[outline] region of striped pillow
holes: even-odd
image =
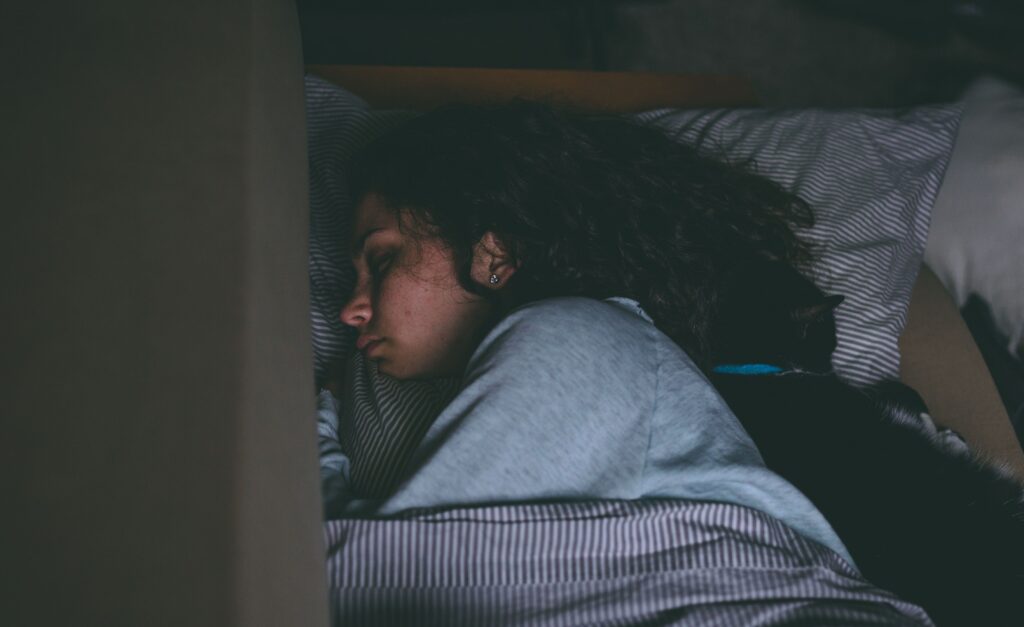
[[[396,380],[378,373],[374,363],[365,360],[362,353],[353,350],[355,331],[340,322],[338,313],[354,286],[355,274],[349,259],[348,236],[351,204],[345,174],[346,163],[358,147],[415,114],[410,112],[374,111],[361,99],[316,76],[305,77],[308,151],[309,155],[311,219],[309,249],[312,333],[315,363],[315,381],[318,389],[331,377],[333,368],[347,359],[346,393],[339,400],[339,439],[350,462],[350,490],[365,498],[386,496],[402,473],[400,461],[408,459],[431,423],[457,391],[458,379],[429,382]],[[321,461],[335,454],[334,443],[321,441]]]
[[[931,211],[956,137],[961,110],[958,104],[894,110],[660,110],[640,114],[637,118],[665,129],[681,140],[695,144],[705,152],[733,161],[752,162],[758,172],[801,196],[814,208],[817,224],[801,234],[816,245],[821,257],[813,279],[823,291],[847,295],[836,313],[838,344],[832,359],[837,375],[858,386],[899,377],[898,339],[904,327],[910,296],[925,249]]]
[[[351,203],[345,173],[346,163],[359,147],[386,130],[412,117],[412,113],[374,111],[360,98],[318,77],[308,75],[305,80],[307,133],[310,182],[310,198],[309,273],[311,288],[311,317],[315,364],[315,379],[317,387],[321,387],[330,375],[329,369],[352,350],[355,335],[352,329],[339,321],[340,310],[354,286],[355,274],[349,259],[348,238]]]
[[[904,326],[910,295],[924,250],[930,213],[957,131],[960,109],[952,104],[903,110],[658,110],[637,115],[639,119],[660,126],[714,154],[738,161],[753,161],[758,171],[800,195],[814,207],[818,223],[803,234],[819,246],[822,262],[814,274],[818,285],[829,292],[846,294],[846,302],[837,310],[838,344],[833,360],[838,375],[859,386],[899,376],[898,338]],[[310,253],[311,309],[317,386],[329,378],[329,367],[348,356],[354,378],[343,411],[355,423],[376,424],[381,433],[365,442],[367,447],[378,447],[382,437],[401,449],[415,446],[416,438],[455,391],[455,381],[434,383],[397,382],[379,374],[352,349],[353,332],[338,321],[338,313],[353,285],[354,273],[347,260],[348,198],[344,167],[355,148],[415,114],[408,112],[372,110],[363,100],[323,79],[306,76],[311,214]],[[387,489],[383,484],[365,488]]]

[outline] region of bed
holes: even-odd
[[[346,235],[333,230],[321,239],[317,220],[338,211],[338,204],[320,188],[344,159],[330,154],[330,144],[362,138],[360,124],[375,133],[416,111],[451,102],[492,102],[516,96],[543,99],[583,111],[613,111],[660,124],[686,140],[714,136],[717,143],[742,151],[772,135],[799,136],[799,127],[819,125],[843,142],[843,128],[849,124],[870,135],[868,151],[891,152],[880,170],[899,169],[900,151],[911,145],[896,139],[903,131],[916,152],[927,152],[921,135],[945,135],[945,143],[936,142],[919,184],[901,173],[894,187],[920,185],[909,197],[888,203],[843,187],[843,192],[877,211],[865,210],[854,222],[882,222],[883,235],[865,235],[873,227],[837,228],[811,236],[847,238],[828,262],[834,289],[857,297],[858,283],[871,283],[873,274],[898,276],[866,299],[879,301],[852,315],[872,322],[841,320],[838,370],[856,384],[897,376],[920,392],[940,428],[954,429],[977,451],[1024,473],[1024,459],[984,363],[953,302],[932,271],[921,263],[930,212],[955,136],[959,113],[951,108],[905,112],[816,112],[809,121],[804,112],[780,113],[781,123],[753,107],[753,93],[744,81],[732,78],[552,71],[316,66],[308,68],[307,107],[312,175],[311,283],[314,303],[314,347],[325,362],[346,352],[346,339],[329,337],[330,318],[340,303],[329,299],[346,288],[318,274],[332,262],[321,251]],[[374,521],[345,518],[327,521],[329,592],[335,622],[465,622],[627,624],[679,620],[764,624],[822,620],[833,609],[847,622],[878,620],[913,623],[922,617],[874,596],[862,601],[884,604],[895,613],[884,618],[842,614],[851,607],[840,582],[827,593],[808,580],[807,615],[765,596],[754,602],[747,589],[714,601],[687,596],[683,590],[707,588],[711,580],[684,580],[696,562],[666,557],[673,567],[652,566],[651,554],[687,554],[698,563],[721,563],[720,554],[743,555],[747,565],[765,564],[741,539],[726,549],[719,538],[686,544],[683,529],[700,529],[701,514],[677,504],[605,503],[459,508],[407,513],[397,519]],[[772,149],[800,173],[785,181],[821,198],[825,227],[836,221],[829,203],[844,204],[829,195],[839,177],[801,173],[808,160],[834,161],[840,175],[853,168],[831,153],[836,147],[824,141],[808,154]],[[429,415],[431,390],[394,389],[366,374],[358,389],[377,395],[372,407],[417,405]],[[560,543],[559,538],[609,534],[591,526],[610,519],[623,535],[587,553]],[[875,271],[853,251],[889,246],[885,238],[900,240],[884,257],[888,264]],[[784,582],[761,580],[760,590],[792,591]],[[871,327],[879,317],[889,320],[889,336],[878,336]],[[820,555],[782,568],[821,568]],[[891,344],[889,355],[871,355],[874,341]],[[618,553],[621,563],[593,566],[608,552]],[[895,236],[884,223],[904,221],[912,225]],[[633,527],[653,515],[665,525],[654,528]],[[559,558],[535,553],[538,541],[552,548]],[[475,547],[477,563],[459,552],[467,544]],[[750,611],[742,616],[724,608],[738,603]],[[588,568],[619,574],[595,578]],[[502,534],[508,528],[518,530],[515,541]],[[346,126],[345,116],[359,118],[359,124]],[[443,555],[443,566],[424,555]],[[347,411],[358,417],[361,410],[357,403]],[[701,543],[714,548],[699,557]],[[351,367],[364,373],[357,356]],[[728,589],[722,579],[710,587]],[[770,131],[758,133],[767,118]],[[319,168],[317,155],[331,165]],[[576,571],[578,579],[557,575]],[[340,178],[327,187],[344,187]],[[740,511],[720,516],[742,518]],[[332,136],[339,123],[346,131]]]
[[[665,108],[733,108],[754,106],[756,100],[751,86],[740,78],[655,74],[449,68],[418,68],[347,66],[308,66],[307,71],[349,89],[377,109],[425,109],[447,102],[489,102],[515,97],[542,98],[582,110],[630,113]],[[951,298],[928,266],[922,264],[914,281],[904,324],[898,340],[899,377],[921,394],[938,424],[957,431],[977,451],[1012,467],[1024,477],[1024,459],[1008,417],[978,349]]]

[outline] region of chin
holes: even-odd
[[[397,375],[393,371],[390,365],[380,360],[376,360],[376,368],[378,373],[386,375],[392,378],[400,379],[401,377]]]
[[[430,380],[453,375],[440,374],[436,372],[405,368],[393,363],[381,362],[378,365],[378,372],[396,380],[403,381]]]
[[[406,371],[401,366],[387,360],[381,360],[377,362],[377,368],[378,372],[396,380],[403,381],[417,378],[414,374]]]

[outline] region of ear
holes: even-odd
[[[492,289],[502,289],[517,270],[519,265],[513,258],[504,242],[489,230],[480,239],[474,247],[474,255],[471,273],[473,280]],[[495,284],[491,282],[492,275],[497,276],[498,280]]]
[[[821,301],[815,304],[794,309],[791,314],[793,320],[801,322],[813,322],[819,320],[826,314],[834,310],[846,298],[842,295],[830,295],[822,298]]]
[[[827,311],[831,311],[835,309],[845,300],[845,296],[840,294],[833,294],[835,295],[830,295],[825,298],[824,304],[827,309]]]

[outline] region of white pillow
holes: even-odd
[[[932,224],[924,259],[956,299],[958,305],[963,306],[971,293],[977,294],[990,306],[996,326],[1008,339],[1010,352],[1024,348],[1024,90],[996,78],[986,77],[975,82],[962,97],[964,112],[960,130],[948,169],[933,210]]]

